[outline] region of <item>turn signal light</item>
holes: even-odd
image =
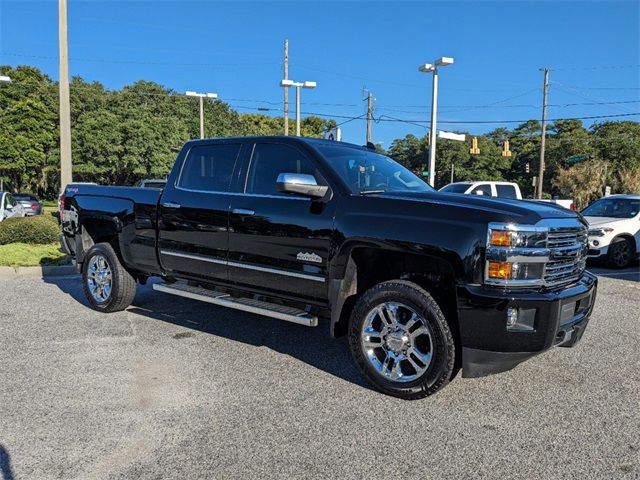
[[[512,245],[512,232],[505,230],[492,230],[490,237],[490,245],[495,246],[507,247]]]
[[[488,270],[488,277],[495,279],[503,279],[507,280],[512,278],[512,263],[506,262],[489,261]]]

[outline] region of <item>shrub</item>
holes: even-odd
[[[8,244],[17,242],[33,244],[50,244],[56,242],[60,233],[60,229],[55,218],[50,215],[39,215],[39,216],[19,218],[10,218],[0,222],[0,245]]]

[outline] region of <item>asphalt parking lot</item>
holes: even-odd
[[[345,339],[331,340],[325,327],[311,329],[153,292],[149,286],[140,288],[133,306],[119,314],[103,315],[86,308],[79,277],[0,280],[0,479],[240,478],[639,478],[640,472],[640,354],[639,344],[640,278],[624,274],[619,278],[601,277],[599,296],[592,320],[581,343],[574,349],[555,349],[501,375],[479,379],[458,379],[436,396],[412,403],[388,397],[368,388],[352,365]]]

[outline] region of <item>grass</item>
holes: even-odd
[[[11,243],[13,244],[0,245],[0,266],[8,266],[12,267],[27,266],[38,266],[65,265],[70,263],[70,257],[64,254],[59,251],[59,244],[56,243],[47,245],[34,245],[22,243]]]

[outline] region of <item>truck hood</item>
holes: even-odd
[[[530,200],[522,200],[438,192],[387,192],[378,194],[379,198],[384,198],[417,202],[445,207],[459,207],[471,210],[482,211],[484,215],[495,216],[495,221],[511,221],[526,224],[534,224],[543,219],[559,218],[564,219],[575,218],[584,222],[581,215],[558,205]]]

